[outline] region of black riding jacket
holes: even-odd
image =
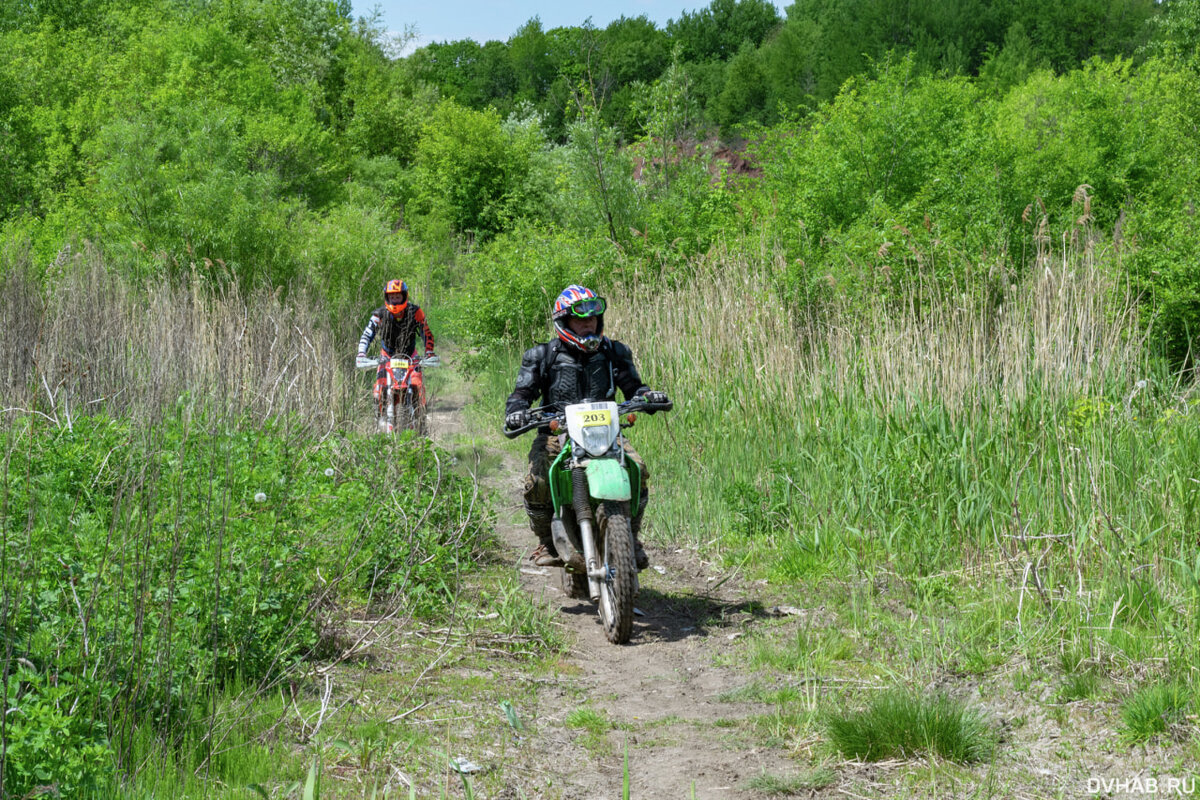
[[[527,409],[540,397],[544,406],[556,405],[560,407],[584,401],[615,401],[615,392],[619,388],[626,399],[632,398],[639,390],[647,389],[634,364],[631,350],[626,344],[605,337],[597,353],[586,354],[558,339],[536,345],[524,353],[513,393],[508,397],[505,414]]]

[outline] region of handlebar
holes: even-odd
[[[512,430],[505,429],[502,431],[506,438],[513,439],[534,429],[543,427],[556,420],[562,423],[565,419],[565,412],[542,407],[538,409],[531,409],[531,422],[520,428]],[[637,397],[618,404],[618,416],[628,413],[670,411],[673,407],[673,403],[669,401],[665,403],[651,403]]]
[[[388,360],[388,358],[383,356],[378,357],[358,356],[355,361],[355,369],[377,369],[380,364]],[[414,362],[419,366],[424,367],[439,367],[443,365],[439,356],[432,356],[419,359],[409,359]]]

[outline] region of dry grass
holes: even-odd
[[[350,414],[363,389],[348,367],[358,330],[335,330],[321,304],[299,291],[287,296],[278,290],[241,293],[235,286],[213,290],[197,277],[179,282],[158,278],[141,288],[105,265],[97,251],[88,251],[61,255],[41,289],[25,255],[8,253],[0,270],[0,347],[7,355],[0,370],[0,407],[14,413],[38,411],[68,426],[73,417],[100,409],[153,422],[166,409],[181,403],[190,408],[260,420],[279,413],[293,413],[315,432],[331,431]]]
[[[1139,327],[1131,295],[1116,283],[1092,251],[1065,246],[1059,253],[1040,252],[1025,279],[1007,287],[1000,302],[986,302],[984,285],[939,289],[931,282],[900,299],[878,299],[861,306],[837,305],[807,319],[789,314],[773,285],[786,266],[781,260],[716,252],[700,263],[686,288],[668,292],[651,283],[612,292],[609,327],[633,347],[655,381],[703,396],[719,393],[748,413],[790,407],[827,390],[839,396],[863,394],[884,408],[920,401],[937,401],[956,413],[994,404],[995,397],[1018,403],[1033,392],[1049,399],[1088,391],[1114,378],[1130,386],[1144,366],[1144,330]]]

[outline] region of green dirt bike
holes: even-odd
[[[637,397],[620,404],[613,402],[587,402],[565,406],[560,412],[551,406],[533,410],[529,424],[503,433],[511,439],[537,428],[548,427],[553,434],[564,436],[563,448],[548,471],[554,512],[551,528],[556,550],[564,562],[563,585],[570,597],[596,602],[608,641],[618,645],[627,642],[631,633],[638,582],[631,521],[636,514],[641,490],[641,470],[633,459],[627,457],[621,445],[621,428],[633,425],[636,412],[670,411],[673,403],[650,403]]]

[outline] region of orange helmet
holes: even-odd
[[[403,280],[395,279],[387,282],[384,289],[385,305],[388,310],[394,315],[399,315],[403,313],[407,306],[408,300],[408,290],[407,285]],[[401,299],[399,303],[394,303],[389,296],[397,293],[401,295]]]

